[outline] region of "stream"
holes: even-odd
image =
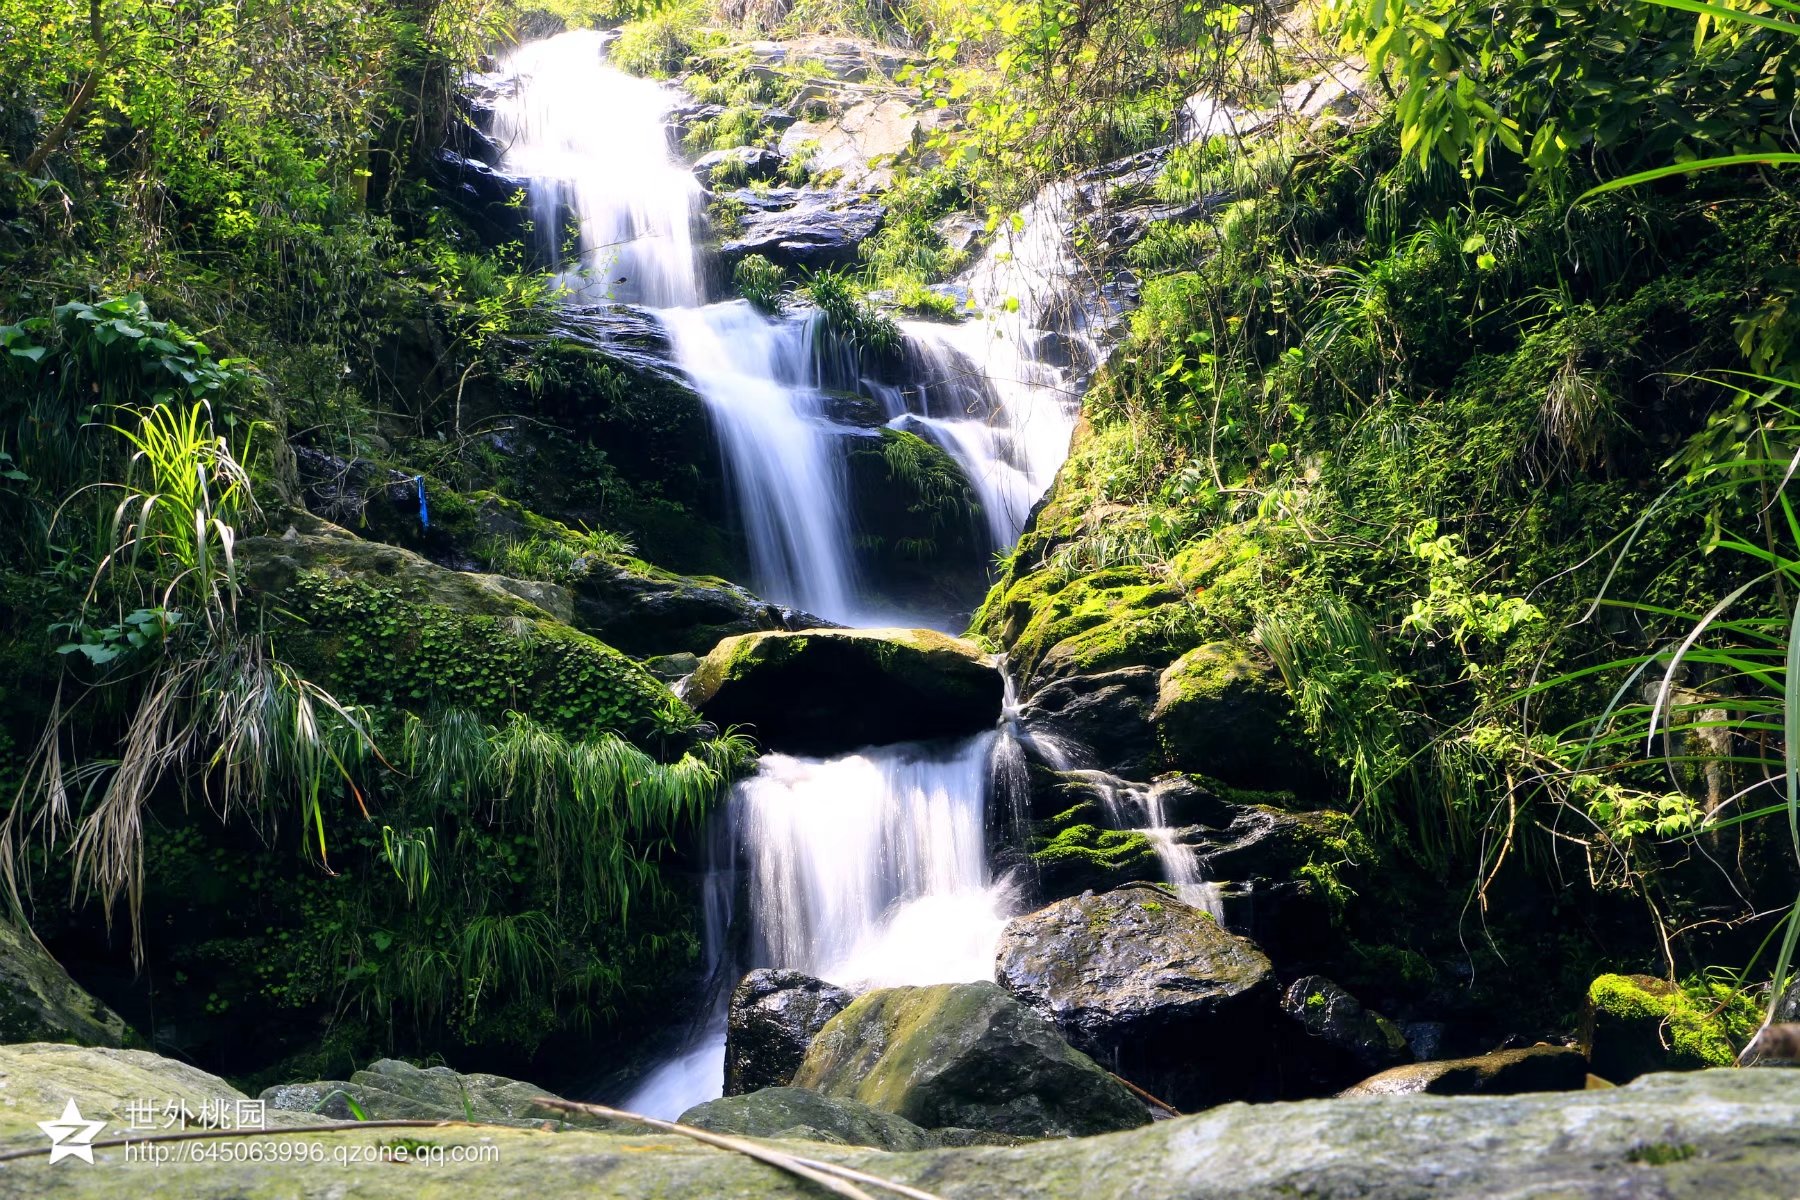
[[[1075,382],[1099,357],[1076,297],[1078,267],[1066,237],[1067,193],[1048,188],[957,282],[975,311],[960,324],[904,321],[906,373],[901,384],[863,379],[832,347],[812,309],[767,316],[743,300],[711,298],[695,230],[704,193],[670,146],[671,90],[607,66],[605,34],[576,30],[519,47],[499,65],[507,83],[494,120],[509,172],[531,179],[533,209],[545,229],[565,210],[579,216],[578,256],[562,279],[577,302],[639,304],[666,329],[676,362],[707,405],[749,553],[751,587],[765,598],[838,624],[959,627],[963,614],[900,611],[871,597],[858,580],[842,456],[848,430],[828,415],[827,394],[851,390],[880,403],[890,425],[932,440],[958,462],[979,498],[991,550],[1010,548],[1066,455],[1080,400]],[[667,1119],[722,1092],[726,993],[741,972],[755,966],[789,967],[853,988],[990,979],[996,938],[1016,906],[1012,882],[991,875],[989,816],[1019,803],[1023,757],[1010,704],[992,732],[954,743],[880,745],[826,760],[769,754],[735,791],[716,833],[708,888],[706,950],[716,992],[708,1018],[680,1053],[649,1074],[624,1107]],[[734,905],[748,902],[746,945],[729,946]],[[1171,880],[1189,885],[1178,851],[1170,842]]]

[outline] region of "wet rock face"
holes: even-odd
[[[1003,680],[989,658],[974,644],[926,629],[833,629],[791,633],[757,633],[727,639],[705,656],[689,683],[686,697],[717,725],[749,725],[765,746],[787,753],[832,754],[868,745],[972,734],[992,727],[1000,712]]]
[[[1304,1032],[1296,1047],[1302,1071],[1323,1088],[1341,1087],[1355,1078],[1408,1062],[1413,1054],[1400,1027],[1366,1008],[1341,987],[1323,976],[1310,975],[1294,980],[1283,992],[1279,1006]]]
[[[799,192],[791,207],[749,211],[740,230],[720,248],[728,266],[753,253],[785,267],[811,271],[855,265],[861,243],[874,235],[885,221],[886,209],[873,201],[845,200],[833,192]]]
[[[928,1127],[957,1127],[1034,1137],[1086,1135],[1130,1128],[1150,1120],[1145,1107],[1092,1060],[1069,1045],[1050,1023],[989,982],[883,989],[863,995],[825,1025],[810,1047],[793,1084],[861,1102]]]
[[[724,1094],[729,1097],[787,1085],[804,1059],[808,1045],[826,1022],[853,1001],[851,992],[796,971],[761,968],[747,973],[732,993],[727,1024]]]
[[[1129,667],[1097,674],[1079,675],[1053,681],[1033,694],[1021,714],[1026,730],[1084,746],[1098,768],[1128,778],[1144,778],[1153,772],[1158,753],[1151,712],[1156,703],[1158,671],[1145,667]]]
[[[1343,1096],[1436,1095],[1504,1095],[1535,1092],[1576,1091],[1585,1088],[1589,1069],[1586,1057],[1573,1047],[1543,1045],[1465,1058],[1401,1065],[1381,1072],[1343,1091]]]
[[[1271,964],[1254,943],[1226,932],[1207,914],[1150,885],[1139,884],[1063,900],[1009,922],[997,949],[996,972],[1000,985],[1052,1021],[1072,1043],[1133,1082],[1185,1111],[1228,1100],[1269,1096],[1275,1083],[1270,1049],[1275,995]]]

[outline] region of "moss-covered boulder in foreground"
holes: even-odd
[[[901,1153],[812,1142],[790,1148],[958,1200],[1265,1200],[1294,1195],[1425,1196],[1438,1200],[1523,1200],[1527,1197],[1657,1196],[1673,1200],[1763,1200],[1790,1195],[1800,1171],[1800,1093],[1785,1070],[1717,1070],[1647,1077],[1629,1087],[1548,1095],[1365,1098],[1222,1108],[1100,1137]],[[156,1055],[60,1046],[0,1047],[0,1150],[29,1153],[0,1172],[0,1195],[104,1200],[176,1195],[197,1200],[354,1196],[359,1200],[466,1200],[468,1196],[731,1197],[735,1200],[817,1200],[817,1186],[741,1156],[679,1137],[641,1133],[450,1124],[430,1129],[393,1130],[348,1121],[325,1132],[228,1139],[217,1159],[196,1155],[152,1162],[117,1145],[94,1150],[95,1164],[47,1161],[48,1140],[36,1122],[53,1120],[72,1097],[85,1117],[106,1122],[101,1141],[124,1134],[124,1105],[145,1097],[202,1099],[232,1090],[222,1081]],[[319,1119],[271,1110],[270,1125]]]
[[[971,734],[992,727],[1000,713],[1004,684],[992,661],[977,645],[930,630],[897,628],[757,633],[726,639],[703,659],[688,684],[687,699],[717,725],[748,725],[765,745],[784,752],[828,754],[872,744]]]
[[[535,1104],[536,1099],[555,1096],[546,1089],[527,1082],[489,1074],[461,1074],[444,1065],[422,1068],[395,1059],[382,1059],[353,1074],[349,1080],[327,1080],[279,1085],[263,1090],[261,1098],[269,1109],[347,1120],[435,1119],[536,1126],[550,1116]],[[556,1119],[587,1127],[606,1127],[612,1123],[582,1114],[558,1114]]]
[[[1732,1065],[1757,1024],[1757,1016],[1743,999],[1727,994],[1701,999],[1674,983],[1647,975],[1608,974],[1597,977],[1590,986],[1584,1039],[1595,1075],[1620,1084],[1652,1071]]]
[[[1132,1127],[1150,1120],[1145,1107],[1088,1057],[1067,1044],[1052,1025],[993,984],[986,982],[883,989],[865,994],[828,1022],[815,1038],[793,1084],[861,1102],[927,1127],[955,1126],[1027,1136],[1085,1135]]]
[[[938,1144],[930,1132],[897,1115],[848,1098],[829,1096],[813,1090],[784,1086],[777,1086],[705,1102],[680,1114],[680,1123],[716,1132],[764,1138],[785,1138],[874,1147],[891,1151],[921,1150]]]

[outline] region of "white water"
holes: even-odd
[[[505,149],[503,169],[532,180],[533,217],[542,233],[558,238],[557,215],[566,204],[579,218],[578,259],[563,281],[581,298],[664,306],[697,304],[700,292],[692,229],[701,190],[690,172],[673,159],[663,121],[673,98],[662,86],[618,72],[602,63],[607,36],[594,30],[577,30],[515,48],[497,65],[511,86],[496,107],[493,134]]]
[[[916,380],[898,388],[845,378],[856,373],[823,345],[810,318],[768,318],[741,301],[706,304],[693,232],[699,189],[670,146],[665,126],[670,94],[605,64],[603,35],[578,30],[519,48],[500,65],[505,91],[494,132],[507,146],[505,168],[533,180],[534,209],[547,229],[565,205],[580,217],[578,262],[563,277],[582,302],[621,301],[649,306],[668,333],[675,360],[709,406],[744,529],[754,587],[767,598],[835,621],[896,623],[859,593],[842,460],[844,436],[823,412],[824,386],[852,384],[885,402],[890,420],[934,439],[963,466],[980,498],[995,548],[1011,545],[1066,454],[1077,405],[1064,371],[1041,362],[1044,346],[1060,338],[1077,367],[1092,359],[1079,323],[1056,308],[1075,271],[1062,231],[1065,193],[1049,190],[961,281],[985,313],[960,325],[904,324]],[[992,978],[994,946],[1012,905],[1009,888],[989,877],[985,820],[996,777],[1016,781],[1024,760],[1010,729],[949,746],[887,745],[828,760],[769,755],[735,791],[708,924],[708,959],[729,987],[737,970],[762,965],[795,968],[856,988]],[[722,1091],[724,993],[717,993],[698,1037],[644,1080],[626,1107],[667,1118]],[[739,860],[750,905],[748,962],[725,949],[723,910],[738,882]]]

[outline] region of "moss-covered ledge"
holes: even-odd
[[[691,710],[632,659],[515,595],[489,577],[445,570],[411,552],[350,537],[291,534],[285,537],[248,539],[238,548],[246,578],[272,615],[271,632],[282,657],[345,700],[418,709],[461,707],[494,722],[509,711],[518,711],[574,737],[612,730],[636,741],[698,722]]]

